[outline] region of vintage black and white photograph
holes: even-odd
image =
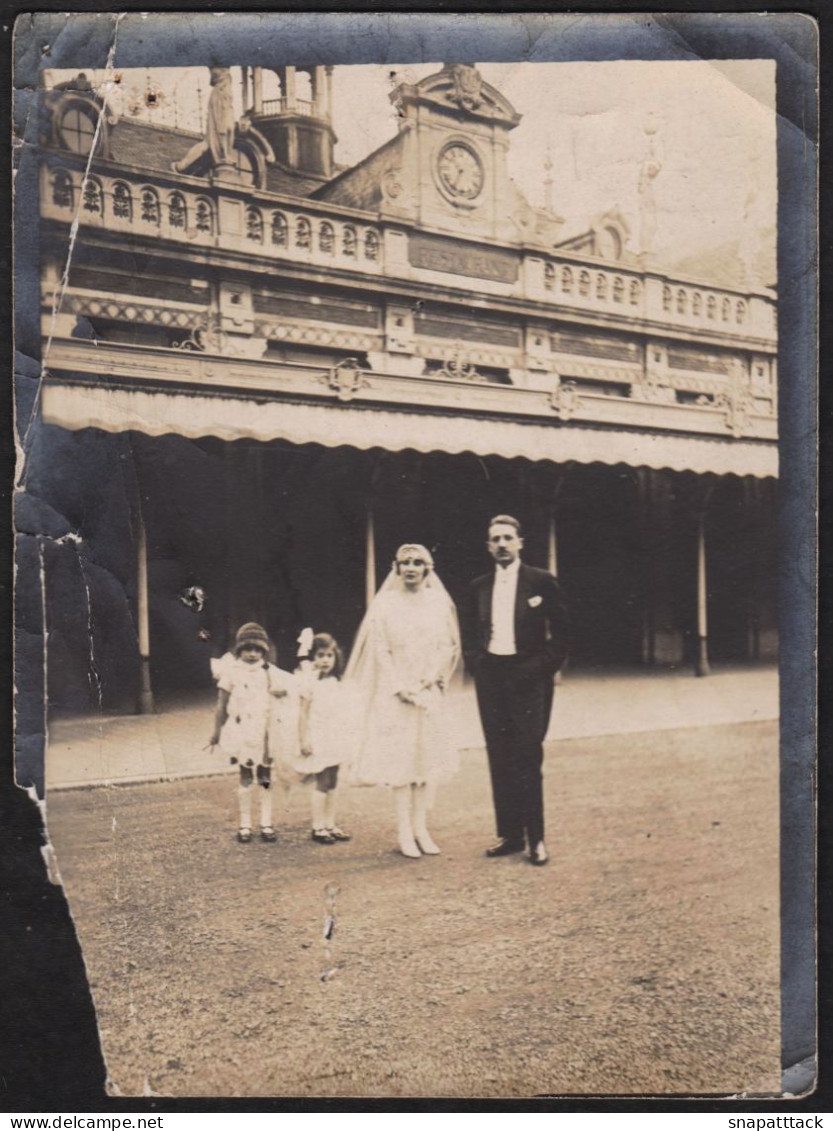
[[[19,543],[18,574],[39,578],[40,596],[18,614],[43,628],[19,645],[19,664],[43,645],[42,682],[18,714],[18,755],[42,710],[44,811],[54,875],[65,891],[88,976],[112,1096],[289,1096],[778,1095],[783,1093],[779,770],[779,480],[777,83],[775,58],[620,57],[463,62],[450,27],[446,49],[413,61],[342,62],[319,47],[288,59],[280,38],[293,16],[259,16],[257,43],[224,52],[200,46],[201,16],[111,16],[110,52],[43,63],[33,100],[28,252],[40,292],[40,355],[23,385],[18,489],[33,538]],[[118,45],[143,20],[144,63]],[[187,39],[179,66],[152,44]],[[250,17],[223,16],[237,35]]]

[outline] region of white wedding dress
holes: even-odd
[[[409,591],[393,572],[375,598],[359,632],[345,679],[353,686],[360,705],[358,743],[350,777],[359,784],[396,786],[430,783],[452,775],[457,769],[458,753],[445,711],[445,690],[461,653],[455,606],[434,573],[415,591]],[[405,702],[397,694],[400,690],[412,694],[415,702]]]

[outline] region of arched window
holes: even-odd
[[[722,320],[725,322],[729,321],[731,312],[731,304],[729,298],[723,298],[721,306],[721,310]]]
[[[589,272],[585,270],[581,270],[579,277],[579,292],[583,297],[587,297],[590,295],[591,287],[591,277]]]
[[[91,177],[86,177],[83,186],[83,209],[91,213],[101,215],[103,211],[102,196],[102,189],[100,183],[95,179]]]
[[[676,305],[677,313],[684,316],[687,312],[688,302],[686,291],[681,288],[677,290]]]
[[[234,158],[238,174],[239,180],[246,185],[256,185],[258,180],[257,173],[257,166],[255,160],[250,152],[246,149],[235,147],[234,154]]]
[[[351,258],[355,258],[357,254],[357,237],[355,228],[348,225],[343,228],[343,253],[345,257]]]
[[[288,246],[288,226],[286,218],[281,212],[276,211],[272,213],[271,226],[271,241],[274,246],[283,247]]]
[[[736,308],[736,320],[738,324],[742,324],[746,321],[747,311],[747,303],[743,300],[738,300]]]
[[[571,294],[573,289],[573,276],[571,268],[569,266],[565,266],[562,271],[561,284],[562,293]]]
[[[692,314],[696,316],[700,316],[702,312],[702,296],[699,292],[695,292],[692,299]]]
[[[170,195],[168,203],[168,218],[170,226],[174,228],[185,228],[187,216],[185,199],[180,193],[175,192]]]
[[[374,230],[370,229],[365,233],[364,248],[364,252],[366,259],[373,261],[377,261],[379,254],[379,236]]]
[[[157,193],[151,188],[145,188],[141,191],[141,219],[145,222],[158,225],[160,221],[160,212],[159,199]]]
[[[127,185],[121,182],[117,182],[113,185],[112,196],[112,209],[114,217],[124,219],[130,220],[132,216],[132,198],[130,190]]]
[[[198,198],[195,209],[195,223],[197,231],[202,233],[209,234],[213,233],[213,213],[211,205],[205,198]]]
[[[663,310],[667,312],[671,311],[672,305],[672,292],[670,287],[666,285],[663,285],[662,300]]]
[[[618,276],[614,278],[613,287],[613,296],[614,302],[621,303],[624,301],[625,289],[624,280]]]
[[[617,260],[621,258],[622,250],[622,240],[620,234],[615,228],[609,227],[605,227],[598,232],[596,237],[597,249],[597,254],[604,258]]]
[[[246,236],[250,241],[261,243],[263,242],[263,220],[262,215],[258,209],[250,205],[246,210]]]
[[[335,235],[334,230],[331,224],[327,222],[323,222],[320,226],[319,231],[319,249],[323,254],[332,255],[335,249]]]
[[[310,221],[304,217],[299,217],[296,223],[295,236],[295,242],[297,247],[303,249],[308,249],[311,247],[312,231]]]
[[[638,305],[640,298],[640,283],[635,279],[631,281],[629,288],[629,297],[631,305]]]
[[[551,262],[547,261],[544,265],[544,287],[548,290],[554,290],[556,281],[556,268]]]
[[[74,203],[74,185],[71,176],[64,170],[59,170],[53,175],[52,182],[52,202],[55,206],[63,208],[72,208]]]
[[[596,298],[599,300],[606,300],[608,292],[608,284],[607,277],[602,273],[598,273],[596,279]]]
[[[717,304],[715,295],[709,295],[707,299],[707,317],[712,320],[714,320],[716,316]]]

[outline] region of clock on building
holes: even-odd
[[[479,196],[484,184],[484,170],[482,161],[476,151],[468,145],[457,141],[452,141],[443,146],[437,158],[436,171],[439,184],[444,193],[456,202],[472,202]]]

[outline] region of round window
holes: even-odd
[[[95,134],[95,124],[91,115],[82,109],[75,107],[71,107],[61,116],[60,125],[60,132],[62,140],[67,149],[78,154],[87,155],[91,151]]]

